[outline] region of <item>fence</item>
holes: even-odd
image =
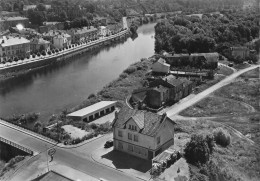
[[[5,144],[11,145],[11,146],[23,151],[29,154],[29,155],[33,155],[33,151],[25,147],[13,142],[1,137],[0,138],[0,142],[7,143]]]

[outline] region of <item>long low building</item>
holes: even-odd
[[[117,101],[102,101],[87,107],[79,110],[75,112],[71,113],[66,116],[69,118],[71,118],[75,120],[80,120],[88,122],[93,121],[93,120],[103,116],[115,110],[116,102]]]

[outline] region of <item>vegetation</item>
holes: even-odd
[[[220,127],[213,130],[214,139],[216,142],[218,144],[225,147],[229,145],[231,140],[230,134],[225,130],[222,128]]]
[[[190,142],[188,142],[184,151],[184,155],[188,162],[191,163],[206,163],[209,159],[211,153],[212,153],[214,145],[214,142],[213,135],[208,133],[203,133],[199,134],[195,134],[191,136],[191,138]]]
[[[168,17],[168,20],[163,20],[158,23],[155,28],[155,51],[158,53],[164,50],[168,52],[183,53],[198,53],[203,52],[203,53],[215,51],[219,52],[225,56],[230,59],[229,48],[232,46],[238,46],[243,45],[253,39],[258,37],[259,28],[257,25],[257,17],[255,12],[236,11],[234,12],[223,12],[223,16],[219,15],[213,15],[207,14],[203,15],[201,19],[196,17],[180,16]],[[232,59],[232,60],[236,61],[236,59]]]
[[[3,169],[0,170],[0,177],[4,175],[7,171],[15,167],[15,165],[25,159],[25,157],[23,156],[17,156],[11,159],[11,160],[7,162],[3,168]]]

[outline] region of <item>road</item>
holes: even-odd
[[[216,84],[207,89],[188,100],[181,103],[166,112],[167,114],[170,118],[174,118],[174,116],[184,110],[200,101],[208,96],[215,91],[230,83],[236,78],[242,74],[246,72],[254,69],[260,67],[260,65],[254,65],[249,67],[238,71],[234,73],[222,80]]]
[[[102,146],[106,140],[111,139],[112,135],[110,134],[100,138],[81,146],[77,148],[71,148],[71,149],[59,147],[57,145],[49,143],[43,140],[33,136],[29,135],[24,132],[16,130],[4,125],[0,124],[0,136],[23,145],[30,148],[40,153],[29,160],[13,174],[11,178],[8,178],[8,180],[18,181],[21,180],[30,180],[35,177],[42,172],[46,170],[46,147],[55,147],[56,151],[54,158],[54,161],[50,163],[50,169],[59,169],[60,173],[66,175],[68,171],[74,173],[73,179],[78,180],[84,180],[87,178],[83,175],[88,175],[96,179],[100,178],[104,178],[108,180],[114,180],[112,181],[122,180],[126,181],[139,180],[139,179],[131,175],[116,170],[106,166],[100,164],[94,161],[91,157],[91,153],[98,148]],[[255,68],[260,67],[260,65],[255,65],[234,73],[213,86],[198,94],[172,108],[172,109],[167,111],[167,115],[170,117],[174,117],[178,113],[200,101],[216,90],[232,82],[236,78],[242,74]],[[76,172],[85,174],[82,174],[75,174]],[[61,168],[68,168],[62,170]]]

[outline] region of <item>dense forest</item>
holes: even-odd
[[[198,52],[196,53],[205,52],[203,53],[216,51],[226,56],[229,46],[236,46],[243,45],[248,42],[249,42],[258,37],[259,28],[257,15],[255,12],[237,11],[228,11],[223,11],[222,14],[205,14],[200,18],[196,16],[179,16],[169,17],[165,20],[160,21],[155,28],[155,51],[158,53],[163,50],[170,52],[183,53],[191,53]]]

